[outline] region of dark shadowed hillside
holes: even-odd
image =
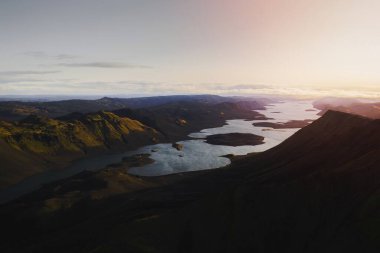
[[[237,160],[230,166],[224,169],[191,173],[184,177],[178,176],[172,183],[126,194],[122,194],[96,201],[91,200],[81,201],[70,207],[46,215],[46,200],[61,196],[58,192],[36,193],[0,208],[3,226],[8,231],[3,246],[4,252],[21,251],[90,252],[378,252],[380,245],[380,203],[380,121],[338,112],[328,112],[321,118],[298,132],[282,144],[264,153]],[[142,182],[150,182],[141,177]],[[106,186],[94,184],[101,188]]]
[[[262,107],[259,103],[253,101],[249,102],[241,102],[235,103],[227,102],[215,104],[207,104],[196,102],[183,102],[171,103],[148,108],[131,110],[129,109],[123,109],[114,111],[115,114],[124,117],[130,117],[136,119],[149,126],[159,131],[170,140],[179,140],[185,138],[189,134],[207,128],[225,125],[226,120],[233,119],[245,119],[249,120],[258,119],[266,119],[264,116],[252,110],[255,109],[261,109]]]
[[[337,112],[327,112],[324,117],[302,130],[279,146],[258,156],[236,162],[232,168],[239,170],[245,170],[246,178],[237,182],[236,186],[221,193],[210,195],[192,206],[191,211],[184,211],[182,224],[185,228],[178,227],[176,234],[180,234],[178,248],[191,244],[192,250],[187,252],[358,252],[374,252],[380,247],[379,242],[380,237],[379,210],[380,184],[378,179],[380,175],[380,121],[368,119]]]

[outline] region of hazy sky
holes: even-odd
[[[352,95],[372,97],[380,97],[380,0],[64,0],[0,0],[0,94],[116,94],[162,94],[185,93],[247,94],[266,93],[310,95]]]

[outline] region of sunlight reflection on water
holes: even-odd
[[[142,176],[154,176],[191,171],[218,168],[230,164],[230,159],[221,156],[229,154],[240,155],[244,155],[254,152],[261,152],[269,149],[279,144],[300,129],[275,129],[267,127],[255,127],[251,123],[260,122],[264,120],[256,120],[250,121],[235,119],[237,120],[228,120],[224,126],[215,128],[205,129],[197,133],[193,133],[188,136],[197,139],[178,142],[184,146],[183,150],[179,151],[172,147],[171,144],[160,144],[148,146],[141,148],[136,151],[126,153],[126,155],[143,154],[150,154],[152,159],[156,161],[151,164],[140,167],[129,169],[129,173]],[[310,101],[288,101],[281,103],[277,103],[267,106],[265,110],[259,110],[260,113],[271,119],[265,122],[286,122],[292,120],[303,120],[307,119],[314,120],[318,118],[317,111],[308,110],[313,108]],[[226,134],[229,133],[249,133],[259,135],[264,137],[264,144],[253,146],[241,146],[235,147],[229,146],[213,145],[206,143],[204,138],[209,135],[220,134]]]

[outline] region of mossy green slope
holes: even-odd
[[[75,119],[61,120],[38,116],[31,116],[22,121],[16,122],[8,122],[0,121],[0,141],[1,146],[0,153],[3,163],[0,169],[0,174],[5,176],[0,179],[0,187],[2,187],[30,175],[29,167],[35,167],[37,172],[48,167],[60,167],[77,158],[90,154],[107,151],[107,150],[130,149],[156,142],[160,139],[160,134],[152,128],[146,126],[138,121],[124,117],[120,117],[110,112],[102,112],[90,114],[85,114]],[[10,175],[15,174],[17,170],[17,175],[14,179],[9,180]]]

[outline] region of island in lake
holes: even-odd
[[[305,120],[292,120],[284,123],[278,122],[279,123],[269,122],[261,122],[253,123],[254,126],[259,127],[270,127],[276,129],[298,128],[302,128],[312,123],[313,121],[314,120],[307,119]]]
[[[264,143],[264,137],[253,134],[243,133],[231,133],[227,134],[222,134],[210,135],[206,137],[206,142],[210,144],[217,145],[234,146],[255,145],[259,145]]]

